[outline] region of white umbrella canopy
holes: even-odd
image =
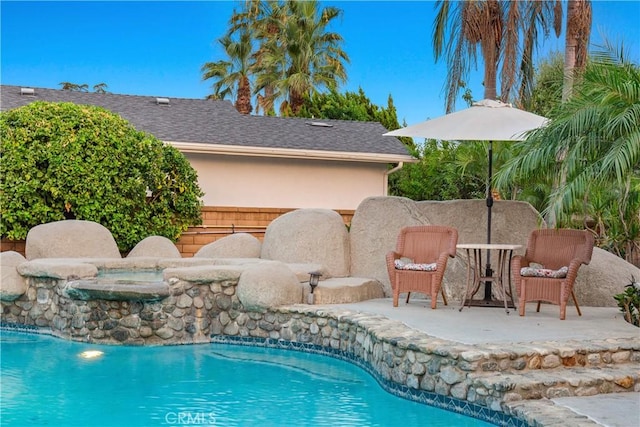
[[[491,210],[493,203],[493,198],[491,190],[492,172],[492,141],[517,141],[524,140],[527,132],[544,126],[549,122],[547,118],[516,108],[509,104],[494,100],[486,99],[473,103],[471,107],[414,125],[385,133],[384,136],[398,136],[453,141],[489,141],[488,160],[488,174],[486,190],[487,220],[487,243],[491,243]],[[490,252],[487,251],[486,276],[492,276]],[[485,289],[485,302],[491,301],[491,282],[487,282]]]
[[[485,99],[474,103],[469,108],[410,126],[385,133],[384,136],[400,136],[413,137],[452,141],[463,141],[467,140],[480,141],[517,141],[525,139],[525,132],[545,126],[548,120],[544,117],[512,107],[512,105],[498,101]]]

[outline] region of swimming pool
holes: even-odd
[[[425,426],[490,426],[482,421],[396,397],[384,391],[366,371],[350,363],[321,355],[279,349],[221,344],[145,347],[91,345],[57,339],[49,336],[1,331],[1,418],[3,425],[127,426],[199,425],[222,426]]]

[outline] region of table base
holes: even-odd
[[[464,298],[459,310],[462,311],[465,306],[488,307],[503,307],[508,315],[509,313],[509,307],[515,309],[515,304],[511,284],[510,268],[513,251],[520,248],[520,245],[497,244],[491,244],[461,244],[457,245],[457,249],[465,249],[467,256],[467,283]],[[498,261],[496,274],[492,271],[489,259],[491,249],[498,252]],[[490,286],[494,283],[498,285],[498,289],[501,293],[501,300],[493,300]],[[472,299],[479,289],[481,284],[485,284],[485,299]],[[487,257],[486,274],[483,274],[482,250],[487,250]]]
[[[493,307],[504,308],[504,301],[500,300],[486,300],[482,299],[482,300],[475,299],[469,300],[467,298],[464,302],[463,306],[484,307]],[[516,309],[514,302],[509,299],[507,301],[507,307],[512,309]]]

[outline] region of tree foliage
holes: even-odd
[[[520,99],[523,109],[548,118],[562,101],[563,81],[563,70],[564,64],[562,55],[556,52],[541,60],[538,66],[534,81],[534,88],[531,94],[526,98]]]
[[[62,82],[58,84],[61,86],[61,90],[73,91],[78,92],[89,92],[89,85],[85,83],[83,84],[78,84],[70,82]],[[93,91],[96,93],[109,93],[107,90],[108,86],[106,83],[102,82],[93,86]]]
[[[445,106],[447,112],[453,111],[458,94],[465,84],[466,79],[472,66],[477,66],[478,50],[482,59],[484,74],[485,99],[501,99],[506,102],[516,99],[527,97],[531,90],[534,73],[533,59],[540,35],[547,37],[552,29],[558,37],[561,29],[561,6],[559,0],[524,0],[520,1],[486,0],[463,1],[437,0],[436,5],[438,12],[434,21],[432,39],[434,54],[436,61],[444,56],[448,65],[448,72],[444,87],[446,97]],[[500,94],[498,94],[498,76],[500,80]],[[517,89],[517,97],[511,94]]]
[[[303,105],[295,116],[299,117],[359,121],[372,121],[381,123],[386,129],[393,130],[401,128],[397,116],[397,111],[393,102],[393,98],[389,95],[386,108],[375,104],[367,97],[363,89],[359,88],[358,93],[352,92],[339,93],[335,90],[321,93],[317,92],[311,95],[306,95],[303,101]],[[416,149],[412,138],[401,137],[399,138],[414,155]]]
[[[110,230],[122,252],[130,249],[138,242],[149,235],[159,235],[176,240],[188,226],[199,224],[201,220],[200,198],[203,194],[198,186],[196,173],[187,160],[179,151],[148,134],[135,130],[127,121],[103,108],[69,103],[38,102],[0,114],[0,202],[1,210],[0,235],[10,239],[24,239],[29,229],[35,225],[60,220],[70,216],[100,223]]]
[[[486,167],[481,175],[478,170],[482,168],[482,162],[466,162],[470,158],[475,158],[470,151],[475,150],[475,145],[464,143],[460,144],[444,141],[427,140],[424,144],[415,150],[421,162],[410,164],[405,164],[401,170],[391,175],[389,182],[391,195],[406,197],[415,200],[445,200],[483,198],[485,191],[485,181],[483,177],[486,172]]]
[[[374,104],[366,95],[362,88],[359,88],[358,92],[351,92],[339,93],[335,90],[305,96],[300,112],[296,115],[297,117],[318,118],[359,121],[374,121],[379,122],[388,129],[398,129],[400,126],[398,122],[396,109],[393,103],[393,98],[389,96],[386,108]]]
[[[626,60],[623,50],[616,51],[610,47],[594,54],[580,80],[575,84],[573,97],[563,103],[559,103],[549,116],[552,120],[549,125],[531,134],[526,141],[514,144],[518,154],[496,174],[496,186],[509,189],[515,181],[524,185],[528,181],[554,183],[557,175],[565,178],[560,184],[552,187],[545,201],[543,213],[552,213],[560,225],[572,225],[576,217],[582,220],[581,226],[593,227],[600,245],[630,260],[638,256],[640,236],[640,67]]]
[[[238,40],[234,40],[230,35],[226,35],[218,40],[227,55],[227,60],[221,60],[214,62],[207,62],[202,66],[203,80],[211,79],[214,81],[213,88],[213,93],[208,97],[214,99],[223,99],[228,96],[232,96],[236,99],[235,106],[238,111],[243,114],[249,114],[253,108],[251,104],[251,92],[250,71],[253,63],[252,56],[252,44],[250,36],[248,32],[244,31],[239,35]]]
[[[225,48],[227,59],[203,64],[203,79],[214,79],[214,98],[235,97],[238,108],[247,105],[251,87],[257,98],[257,111],[261,110],[268,115],[275,115],[275,105],[280,102],[280,114],[284,116],[298,115],[306,96],[321,90],[333,90],[346,79],[346,64],[350,59],[342,49],[343,38],[337,33],[329,31],[332,22],[342,14],[341,10],[332,6],[321,7],[319,1],[245,0],[239,11],[234,11],[227,34],[219,40]],[[221,90],[236,85],[238,90]]]
[[[70,82],[62,82],[58,84],[60,85],[62,90],[65,90],[79,92],[87,92],[89,91],[89,87],[87,83],[82,84],[78,84]]]
[[[343,38],[340,34],[329,31],[332,22],[341,16],[342,11],[334,6],[321,7],[317,0],[308,1],[285,1],[281,7],[285,10],[278,15],[283,18],[270,22],[278,27],[278,35],[275,43],[267,42],[262,47],[256,87],[258,91],[266,87],[275,88],[274,97],[283,99],[280,109],[283,115],[297,114],[303,103],[304,96],[325,89],[332,90],[347,79],[346,66],[350,59],[342,47]]]

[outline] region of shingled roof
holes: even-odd
[[[338,159],[371,162],[410,162],[415,160],[397,138],[381,135],[387,131],[380,123],[336,120],[270,117],[243,115],[237,112],[230,102],[218,100],[192,99],[93,93],[40,88],[24,91],[21,86],[0,85],[0,110],[4,111],[26,105],[39,100],[53,102],[71,102],[76,104],[100,106],[120,115],[138,129],[152,134],[158,138],[186,152],[219,153],[235,155],[245,154],[278,157],[296,157]]]

